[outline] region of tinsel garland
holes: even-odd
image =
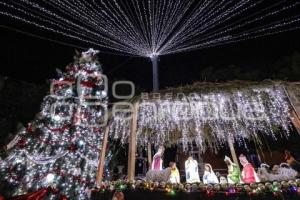
[[[60,143],[60,141],[45,141],[39,138],[38,137],[39,142],[49,145],[56,145]],[[99,149],[99,147],[93,145],[87,144],[85,145],[87,146],[94,150],[94,151],[98,151]],[[75,134],[75,136],[67,138],[66,141],[70,141],[70,142],[76,137],[80,136],[80,134]]]
[[[8,150],[12,148],[17,145],[21,148],[21,149],[25,147],[25,139],[19,135],[17,135],[8,143],[10,144],[7,144],[5,149]],[[53,128],[48,125],[45,124],[43,128],[45,128],[50,131],[51,131],[52,134],[62,134],[62,132],[68,129],[70,129],[71,125],[65,125],[60,128]],[[36,128],[37,127],[33,128],[33,123],[29,123],[27,128],[26,129],[26,133],[28,134],[32,134],[35,132]],[[62,141],[45,141],[39,138],[39,136],[36,136],[39,141],[39,142],[44,143],[48,145],[54,145],[61,142]],[[103,129],[102,128],[94,127],[93,130],[94,133],[99,133],[101,137]],[[67,140],[71,142],[75,137],[80,137],[81,135],[80,133],[76,133],[74,136],[70,136]],[[98,151],[99,149],[99,147],[89,144],[85,144],[90,147],[94,149],[94,151]]]
[[[53,171],[49,171],[49,174],[55,174],[59,176],[66,177],[67,177],[71,178],[74,182],[78,182],[78,184],[95,184],[95,182],[93,181],[88,181],[80,177],[80,174],[76,175],[71,174],[64,171],[62,171],[58,169],[54,169]],[[10,168],[9,166],[9,170],[7,172],[10,178],[16,181],[20,181],[23,177],[18,177],[14,175],[13,176],[13,171],[14,171],[11,166]],[[47,175],[45,174],[44,176],[40,177],[36,177],[30,181],[33,183],[37,183],[46,178]]]
[[[57,87],[54,89],[57,89],[62,86],[75,84],[76,80],[77,79],[71,78],[65,78],[59,81],[56,81],[54,85]],[[99,85],[93,81],[86,80],[82,80],[81,79],[80,84],[85,87],[92,88],[96,86],[97,85]]]
[[[53,128],[49,126],[46,126],[48,130],[49,130],[53,132],[60,132],[60,133],[64,131],[69,128],[70,128],[70,125],[67,124],[62,127],[58,128]]]
[[[39,155],[33,155],[29,154],[26,150],[19,150],[21,151],[19,155],[20,155],[23,153],[25,154],[28,159],[36,164],[43,165],[55,162],[58,159],[64,156],[69,152],[67,151],[61,152],[54,156],[48,157],[43,156]],[[98,162],[91,160],[86,156],[83,154],[79,152],[76,153],[82,158],[86,160],[87,164],[96,167],[98,166]],[[14,158],[17,154],[15,153],[11,155],[6,159],[9,160],[14,159]],[[69,151],[73,151],[74,152],[77,150],[76,147],[72,147],[72,145],[69,149]],[[97,149],[96,149],[94,150],[99,150]]]
[[[12,148],[18,143],[21,138],[19,135],[17,135],[12,139],[14,140],[12,140],[6,145],[6,149],[8,150]]]
[[[300,179],[295,180],[278,182],[255,183],[251,184],[215,184],[215,185],[199,183],[189,184],[171,184],[162,182],[160,183],[156,182],[134,181],[125,181],[105,182],[97,189],[92,190],[92,192],[106,192],[121,191],[125,190],[130,191],[142,191],[161,192],[165,192],[172,195],[181,192],[187,193],[194,192],[198,192],[206,195],[210,197],[216,194],[222,194],[226,196],[243,195],[256,195],[273,194],[274,196],[278,196],[284,194],[295,194],[300,196]]]
[[[79,70],[79,68],[75,66],[68,66],[66,67],[66,71],[68,71],[68,72],[76,74]],[[94,73],[94,70],[84,69],[80,69],[83,71],[87,73],[87,74],[91,74]]]

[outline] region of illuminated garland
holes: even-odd
[[[181,192],[185,193],[189,193],[198,192],[212,198],[216,194],[221,194],[225,196],[234,196],[241,195],[258,196],[267,194],[271,194],[275,196],[279,196],[283,194],[292,194],[300,196],[300,179],[295,180],[278,182],[257,183],[249,184],[238,184],[234,185],[228,184],[218,184],[214,185],[198,183],[199,184],[172,184],[161,182],[162,183],[155,182],[133,181],[132,182],[124,181],[107,182],[102,184],[99,189],[95,189],[91,192],[97,193],[98,192],[112,192],[117,190],[122,191],[143,191],[160,192],[164,192],[170,195],[174,195]]]

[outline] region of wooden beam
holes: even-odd
[[[151,144],[149,141],[147,147],[148,162],[148,167],[149,165],[148,170],[152,169],[151,168],[152,162],[152,157],[151,153],[152,155],[151,148]]]
[[[105,129],[104,135],[103,138],[103,142],[102,147],[100,153],[100,160],[99,160],[97,173],[96,180],[97,184],[100,185],[103,179],[104,166],[105,162],[105,156],[107,147],[108,139],[109,130],[109,126],[108,125]]]
[[[234,146],[233,139],[228,136],[227,141],[228,139],[228,145],[230,149],[231,154],[233,161],[238,167],[239,171],[240,169],[240,167],[238,159]]]
[[[129,139],[128,160],[128,179],[129,181],[133,181],[135,176],[135,171],[136,153],[136,137],[137,123],[137,119],[138,105],[139,104],[135,103],[133,109],[131,125],[131,130]]]

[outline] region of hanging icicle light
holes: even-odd
[[[225,91],[203,92],[181,95],[173,95],[172,99],[165,96],[158,98],[141,99],[139,103],[137,131],[138,144],[144,144],[150,139],[153,143],[170,144],[182,144],[184,149],[194,143],[203,150],[210,148],[216,150],[227,143],[227,137],[232,137],[240,143],[245,143],[245,140],[253,140],[257,142],[261,136],[260,134],[265,134],[275,139],[279,137],[288,135],[290,126],[290,105],[281,85],[275,85],[252,87],[239,90]],[[120,138],[125,142],[130,132],[130,122],[124,113],[119,113],[114,119],[111,125],[111,133],[114,133],[116,138]],[[282,135],[275,133],[274,129],[278,127],[282,129]]]

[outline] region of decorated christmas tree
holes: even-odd
[[[88,51],[75,55],[73,63],[66,67],[66,72],[62,72],[57,69],[59,78],[51,81],[50,94],[44,98],[41,108],[41,112],[37,114],[35,119],[25,128],[19,132],[16,136],[7,146],[7,158],[1,162],[1,177],[10,183],[14,189],[13,195],[21,195],[44,190],[50,188],[56,192],[48,197],[56,199],[58,195],[62,195],[70,199],[83,199],[87,198],[87,190],[96,185],[96,176],[103,136],[104,128],[106,121],[107,101],[106,80],[96,56],[98,52],[90,48]]]

